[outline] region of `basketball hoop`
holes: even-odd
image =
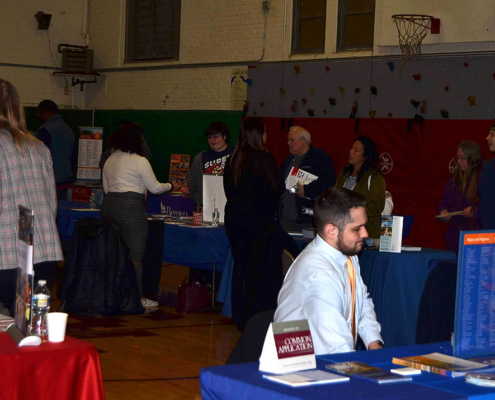
[[[409,61],[421,59],[421,43],[426,36],[432,25],[432,21],[436,20],[434,17],[426,15],[408,14],[401,14],[392,16],[397,27],[399,39],[399,44],[403,56],[402,59],[402,65]]]

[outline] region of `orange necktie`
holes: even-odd
[[[347,259],[346,265],[349,277],[351,287],[352,305],[352,333],[355,344],[356,333],[355,320],[355,271],[351,260],[349,256]]]

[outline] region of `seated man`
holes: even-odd
[[[368,235],[365,226],[367,220],[365,208],[366,202],[361,195],[346,189],[331,188],[326,190],[316,199],[314,211],[315,224],[317,235],[296,260],[289,270],[278,298],[278,306],[274,318],[275,322],[308,319],[314,343],[315,354],[322,354],[348,352],[355,349],[358,334],[368,349],[380,349],[383,344],[372,300],[368,297],[367,289],[362,280],[357,255],[361,250],[365,239]]]

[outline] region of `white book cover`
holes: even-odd
[[[397,216],[384,215],[382,218],[380,238],[380,246],[379,250],[383,252],[393,252],[400,253],[401,251],[402,240],[403,222],[403,217]]]
[[[307,371],[303,371],[295,373],[279,375],[264,375],[262,377],[276,382],[294,387],[315,385],[316,384],[321,384],[345,382],[349,381],[349,377],[339,375],[319,370],[311,370]]]

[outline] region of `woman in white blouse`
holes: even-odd
[[[123,240],[129,249],[136,272],[139,289],[142,296],[142,262],[145,251],[148,233],[148,224],[145,212],[145,191],[148,190],[153,193],[158,194],[178,188],[176,183],[162,183],[158,182],[148,160],[142,156],[143,146],[143,130],[140,125],[133,123],[128,123],[120,126],[117,130],[109,139],[109,145],[115,149],[114,153],[109,157],[104,166],[103,173],[103,186],[106,195],[101,208],[101,214],[103,219],[118,226]],[[142,304],[146,307],[158,307],[158,302],[142,297]]]

